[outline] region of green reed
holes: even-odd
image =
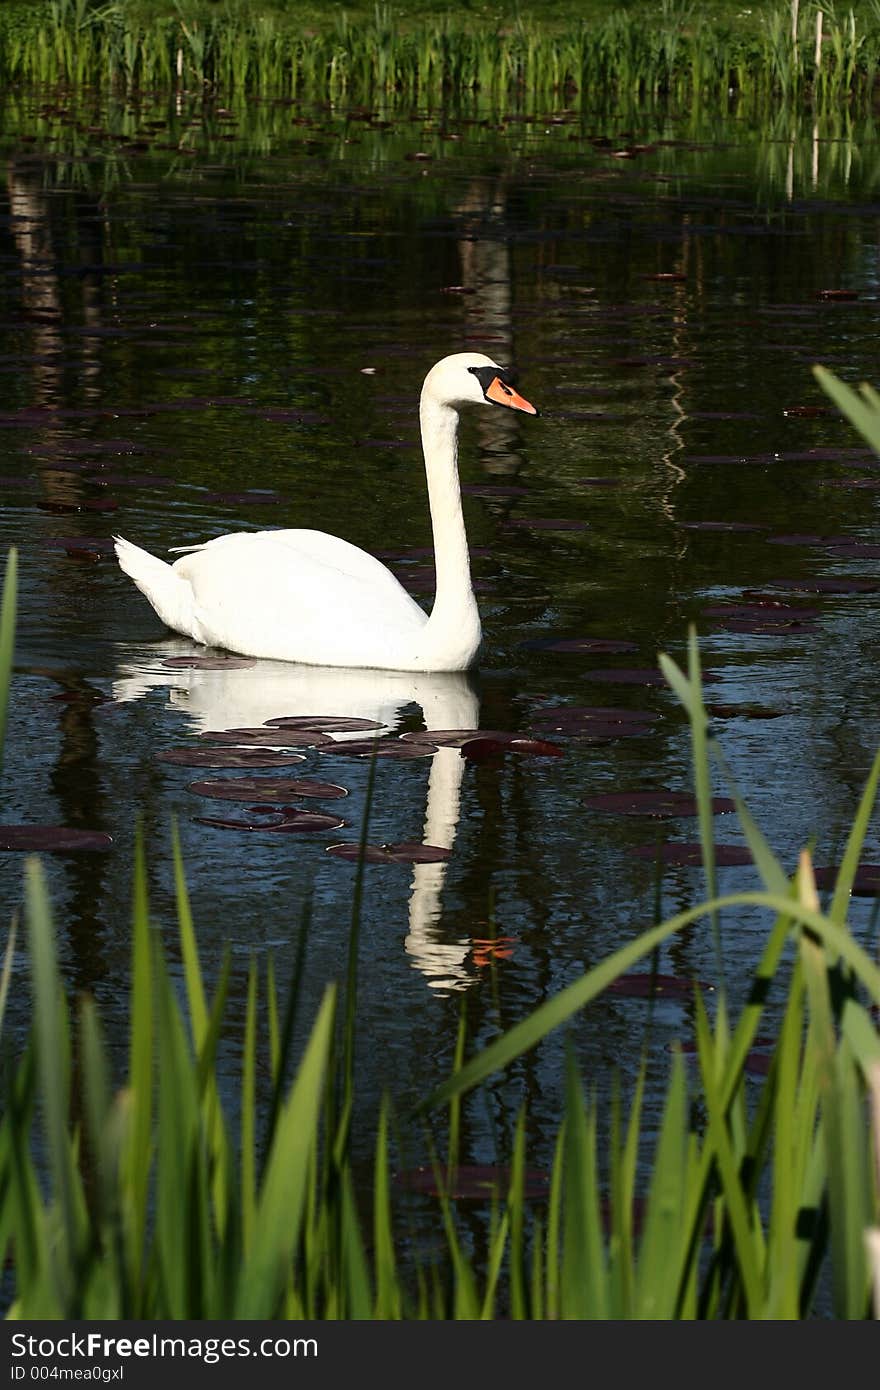
[[[303,912],[290,987],[283,1005],[273,965],[248,964],[238,1083],[238,1128],[233,1129],[222,1045],[229,1032],[230,952],[226,952],[210,995],[204,978],[177,834],[171,832],[181,986],[172,985],[163,936],[150,907],[145,847],[139,835],[134,853],[127,1055],[122,1078],[115,1078],[98,1006],[88,995],[69,999],[58,961],[58,937],[40,860],[25,861],[24,906],[32,1011],[23,1039],[2,1034],[16,947],[16,921],[11,924],[0,972],[0,1036],[4,1045],[0,1147],[0,1250],[15,1284],[9,1318],[633,1318],[802,1318],[814,1312],[820,1275],[827,1269],[834,1317],[868,1317],[872,1286],[880,1303],[880,1212],[880,1035],[871,1012],[880,1008],[880,967],[847,928],[847,907],[880,782],[880,754],[866,781],[827,905],[819,903],[807,850],[792,878],[775,856],[730,777],[704,705],[697,639],[690,634],[687,671],[661,655],[663,672],[689,718],[707,899],[639,934],[469,1059],[463,1012],[451,1072],[407,1121],[447,1108],[446,1153],[438,1155],[427,1127],[423,1139],[434,1164],[444,1249],[429,1262],[414,1255],[412,1220],[393,1197],[396,1116],[387,1097],[380,1103],[370,1186],[355,1185],[350,1133],[355,1081],[357,955],[364,878],[361,864],[353,904],[344,1006],[337,1014],[337,987],[329,984],[294,1068],[293,1052],[310,918]],[[570,1046],[547,1193],[541,1201],[526,1198],[529,1116],[521,1106],[508,1137],[509,1175],[489,1200],[484,1259],[469,1257],[455,1195],[464,1098],[591,1004],[613,980],[683,931],[713,931],[720,962],[714,1016],[695,993],[696,1074],[673,1052],[659,1119],[650,1132],[643,1122],[647,1057],[627,1100],[613,1077],[607,1142],[600,1146],[600,1107],[584,1089]],[[756,891],[717,897],[710,799],[713,769],[728,783],[762,886]],[[770,922],[746,1000],[735,1018],[723,979],[723,919],[744,906],[764,908]],[[817,381],[880,456],[880,395],[866,384],[856,390],[818,366]],[[8,557],[0,611],[0,735],[13,666],[17,554]],[[775,1041],[768,1072],[760,1083],[746,1074],[755,1037],[772,1030]]]
[[[174,13],[161,15],[115,0],[48,0],[46,4],[13,5],[0,11],[0,75],[7,81],[108,87],[261,92],[318,99],[367,101],[399,91],[413,98],[446,91],[479,91],[502,99],[575,100],[586,106],[611,97],[725,98],[729,92],[794,99],[804,95],[825,103],[871,95],[880,59],[880,9],[874,0],[869,8],[838,13],[831,0],[798,8],[795,34],[790,5],[733,18],[707,16],[684,0],[662,0],[662,5],[549,24],[522,15],[505,25],[446,13],[418,19],[401,18],[389,4],[377,4],[370,21],[354,24],[338,9],[305,31],[294,13],[283,8],[259,14],[240,4],[210,5],[201,0],[177,0]],[[822,9],[822,43],[817,45],[815,20]]]

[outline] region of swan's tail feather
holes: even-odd
[[[163,622],[172,629],[188,636],[193,636],[196,619],[194,595],[190,583],[179,576],[170,565],[120,536],[114,536],[115,551],[120,566],[145,596]]]

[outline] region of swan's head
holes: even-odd
[[[450,355],[440,360],[426,376],[422,396],[432,398],[440,404],[457,409],[468,404],[490,404],[522,411],[537,416],[537,409],[516,391],[510,371],[500,366],[483,354],[467,352]]]

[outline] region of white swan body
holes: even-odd
[[[315,665],[435,672],[465,670],[474,663],[481,641],[480,620],[472,585],[457,466],[458,411],[463,405],[491,403],[537,414],[535,408],[514,390],[504,370],[481,353],[458,353],[440,360],[426,376],[420,399],[420,422],[433,532],[436,572],[436,597],[430,616],[416,603],[387,568],[374,557],[338,537],[309,529],[229,533],[197,546],[177,548],[189,552],[170,565],[120,537],[114,538],[118,561],[167,626],[203,644],[250,656]]]

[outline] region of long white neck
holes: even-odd
[[[460,648],[470,648],[472,658],[480,643],[480,621],[471,579],[468,547],[462,508],[457,456],[458,413],[423,390],[420,403],[420,420],[433,534],[436,574],[436,595],[426,634],[432,650],[448,652],[450,659]]]

